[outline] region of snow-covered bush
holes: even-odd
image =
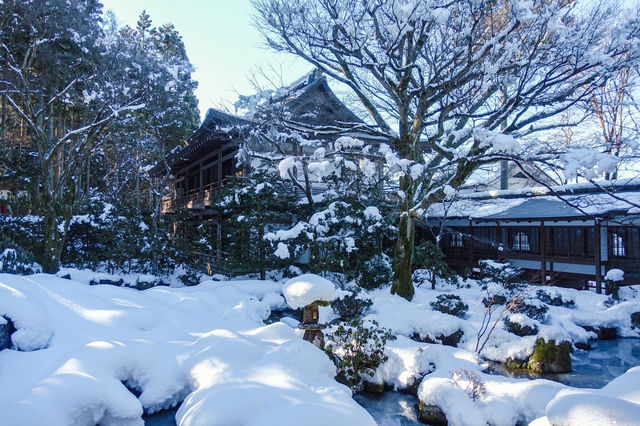
[[[272,171],[254,170],[249,177],[230,179],[215,205],[223,212],[222,230],[226,233],[221,237],[226,255],[226,263],[230,273],[235,274],[259,273],[261,279],[265,279],[268,268],[284,270],[293,265],[309,244],[306,234],[302,234],[298,228],[286,234],[277,228],[289,226],[293,215],[298,214],[299,210],[293,190]],[[211,241],[212,246],[216,245],[218,241]]]
[[[524,270],[520,268],[514,267],[507,263],[501,263],[488,259],[484,260],[480,260],[479,263],[481,271],[487,282],[494,282],[499,284],[509,291],[517,291],[522,285],[522,281],[521,281]]]
[[[110,273],[118,271],[125,272],[153,273],[155,275],[170,275],[180,266],[186,270],[195,268],[198,252],[204,251],[205,243],[203,236],[206,230],[193,221],[193,215],[185,209],[178,209],[174,215],[162,217],[154,230],[149,224],[152,220],[126,201],[114,205],[100,197],[94,197],[78,206],[78,213],[71,218],[62,257],[63,264],[80,268],[105,269]],[[192,284],[196,284],[192,277],[184,277]]]
[[[432,289],[435,289],[436,277],[440,277],[445,279],[452,284],[456,282],[457,276],[455,272],[451,269],[446,261],[446,256],[438,244],[431,241],[425,240],[416,245],[414,252],[414,266],[419,269],[425,269],[429,271],[431,276],[430,278]]]
[[[195,221],[192,213],[186,209],[178,209],[175,214],[173,220],[166,220],[161,223],[162,226],[157,236],[155,236],[161,247],[159,259],[154,259],[150,256],[153,252],[147,254],[147,263],[155,263],[161,266],[160,270],[165,274],[169,274],[175,271],[179,267],[186,269],[194,269],[198,262],[198,253],[205,252],[210,246],[209,242],[206,240],[207,230],[204,226]]]
[[[386,239],[390,236],[392,227],[376,207],[366,205],[360,201],[346,200],[330,202],[327,208],[312,215],[306,224],[306,228],[313,236],[310,251],[310,268],[315,271],[326,271],[341,272],[349,279],[356,279],[363,288],[371,289],[389,283],[391,275],[391,263],[384,251]]]
[[[534,320],[542,321],[545,319],[548,309],[548,307],[542,303],[535,300],[530,299],[526,300],[520,299],[514,300],[513,309],[516,313],[521,313]]]
[[[523,336],[536,335],[538,332],[538,328],[536,324],[530,319],[526,316],[522,314],[512,314],[512,315],[504,317],[503,321],[505,330],[519,336]]]
[[[364,268],[360,271],[359,284],[360,286],[368,290],[377,288],[387,284],[391,281],[392,275],[392,262],[390,257],[383,253],[375,255],[364,263]]]
[[[25,255],[29,259],[33,258],[37,263],[42,264],[42,254],[44,250],[44,236],[41,217],[30,215],[19,216],[7,215],[0,215],[0,237],[3,241],[2,249],[9,248],[15,249],[20,256]]]
[[[350,320],[358,318],[366,314],[369,310],[373,303],[372,299],[369,297],[363,296],[360,288],[355,288],[351,293],[340,298],[336,298],[331,302],[331,306],[336,314],[343,320]]]
[[[575,308],[575,301],[572,299],[563,299],[562,295],[556,292],[553,296],[548,292],[544,290],[540,289],[536,293],[537,298],[541,301],[548,305],[569,308]]]
[[[468,305],[462,301],[462,300],[459,296],[451,294],[439,294],[436,301],[429,303],[434,310],[461,318],[465,317],[468,310]]]
[[[0,239],[0,272],[24,275],[41,272],[41,267],[35,262],[35,258],[33,254],[6,237]]]
[[[147,272],[145,267],[147,248],[152,238],[144,217],[132,206],[126,203],[122,203],[115,205],[105,200],[101,197],[94,197],[77,206],[77,214],[71,217],[66,237],[66,244],[62,254],[62,260],[63,264],[84,268],[96,269],[102,266],[111,272],[116,270],[127,271],[136,270],[140,272]]]
[[[189,266],[185,266],[183,273],[178,276],[178,279],[186,286],[192,286],[196,285],[200,283],[200,272]]]
[[[394,335],[388,330],[382,327],[374,320],[365,324],[358,320],[340,324],[330,333],[327,349],[338,370],[337,380],[342,382],[357,391],[362,388],[363,380],[373,377],[378,367],[389,358],[384,351],[387,341],[396,339]]]

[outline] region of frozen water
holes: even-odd
[[[380,426],[400,426],[422,424],[418,421],[417,414],[417,409],[418,399],[410,394],[405,394],[397,392],[386,392],[382,394],[363,393],[355,395],[354,399],[369,412]]]

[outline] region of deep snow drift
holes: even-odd
[[[335,367],[324,353],[301,339],[299,332],[281,322],[266,326],[262,321],[268,317],[271,307],[282,303],[281,284],[251,281],[226,283],[208,282],[189,288],[155,288],[143,291],[104,285],[92,286],[43,274],[24,277],[1,274],[0,279],[0,313],[10,316],[18,330],[13,336],[14,350],[0,351],[0,412],[5,425],[143,425],[142,411],[152,412],[173,406],[185,399],[177,414],[178,425],[244,424],[313,425],[341,424],[366,425],[376,424],[370,415],[351,398],[351,390],[334,381]],[[141,393],[138,399],[126,386]]]

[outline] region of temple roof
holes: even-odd
[[[243,110],[244,116],[230,114],[213,108],[209,109],[199,129],[187,139],[186,144],[174,150],[167,160],[171,168],[193,161],[203,154],[222,145],[230,143],[237,134],[239,125],[249,125],[258,123],[265,119],[267,114],[278,111],[285,113],[288,121],[314,126],[335,126],[348,128],[356,124],[364,123],[340,101],[329,87],[326,77],[318,70],[314,70],[288,86],[274,91],[266,91],[250,96],[241,96],[236,106]]]
[[[425,214],[426,219],[439,219],[445,217],[449,219],[468,219],[476,221],[497,221],[558,220],[604,218],[620,215],[636,216],[640,214],[640,178],[601,182],[597,184],[585,183],[548,187],[529,188],[522,190],[491,191],[461,195],[456,199],[432,205]]]

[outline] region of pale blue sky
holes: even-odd
[[[250,94],[255,91],[249,81],[250,72],[258,67],[282,69],[282,79],[286,82],[292,81],[311,69],[311,65],[287,55],[277,54],[265,48],[260,34],[252,25],[252,7],[248,0],[103,0],[104,10],[113,10],[122,24],[135,25],[141,11],[146,10],[156,27],[168,22],[173,24],[182,36],[191,62],[196,68],[193,78],[200,83],[196,93],[202,118],[209,107],[218,107],[223,104],[236,101],[237,93]]]

